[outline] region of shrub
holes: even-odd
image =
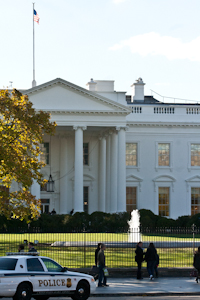
[[[140,220],[141,226],[146,227],[157,227],[157,222],[159,218],[159,216],[155,215],[151,210],[141,209],[140,211],[139,209],[140,216]]]
[[[165,217],[160,217],[158,220],[156,225],[158,226],[156,227],[176,227],[176,221],[173,219],[169,219]]]

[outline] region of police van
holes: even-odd
[[[30,300],[32,296],[35,300],[46,300],[50,297],[68,296],[75,300],[85,300],[95,291],[96,287],[95,281],[93,277],[89,275],[81,273],[68,271],[68,269],[60,265],[55,261],[47,257],[41,256],[36,252],[28,253],[19,252],[21,253],[7,253],[8,256],[0,257],[0,298],[5,297],[13,297],[13,300]]]

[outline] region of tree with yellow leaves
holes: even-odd
[[[39,184],[43,184],[44,182],[40,169],[45,165],[39,160],[40,150],[40,145],[43,141],[43,137],[44,133],[52,135],[54,133],[56,124],[50,122],[50,116],[48,113],[41,111],[37,111],[33,108],[33,104],[29,100],[27,95],[23,95],[18,91],[14,89],[11,94],[8,90],[1,90],[0,93],[0,209],[1,213],[10,218],[11,213],[22,220],[29,216],[32,218],[39,216],[40,200],[35,198],[31,193],[30,190],[33,180],[36,180]],[[8,192],[13,182],[17,182],[18,188],[14,191]]]

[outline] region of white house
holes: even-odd
[[[166,103],[160,102],[151,96],[144,96],[144,83],[140,77],[132,86],[133,94],[129,96],[124,92],[115,92],[114,87],[114,81],[91,80],[87,85],[86,89],[59,78],[24,91],[36,109],[48,111],[51,115],[51,119],[57,123],[56,133],[53,137],[45,136],[43,147],[44,154],[40,158],[48,164],[42,171],[47,180],[50,174],[55,182],[54,192],[49,193],[34,183],[31,191],[42,200],[42,210],[48,212],[54,208],[58,214],[68,214],[73,208],[76,213],[85,211],[89,213],[100,211],[112,213],[144,208],[152,210],[155,214],[175,218],[181,215],[188,215],[200,212],[200,108],[199,104],[175,103]]]

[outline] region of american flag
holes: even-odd
[[[39,25],[39,19],[40,19],[38,14],[37,13],[35,9],[34,12],[34,21],[38,23]]]

